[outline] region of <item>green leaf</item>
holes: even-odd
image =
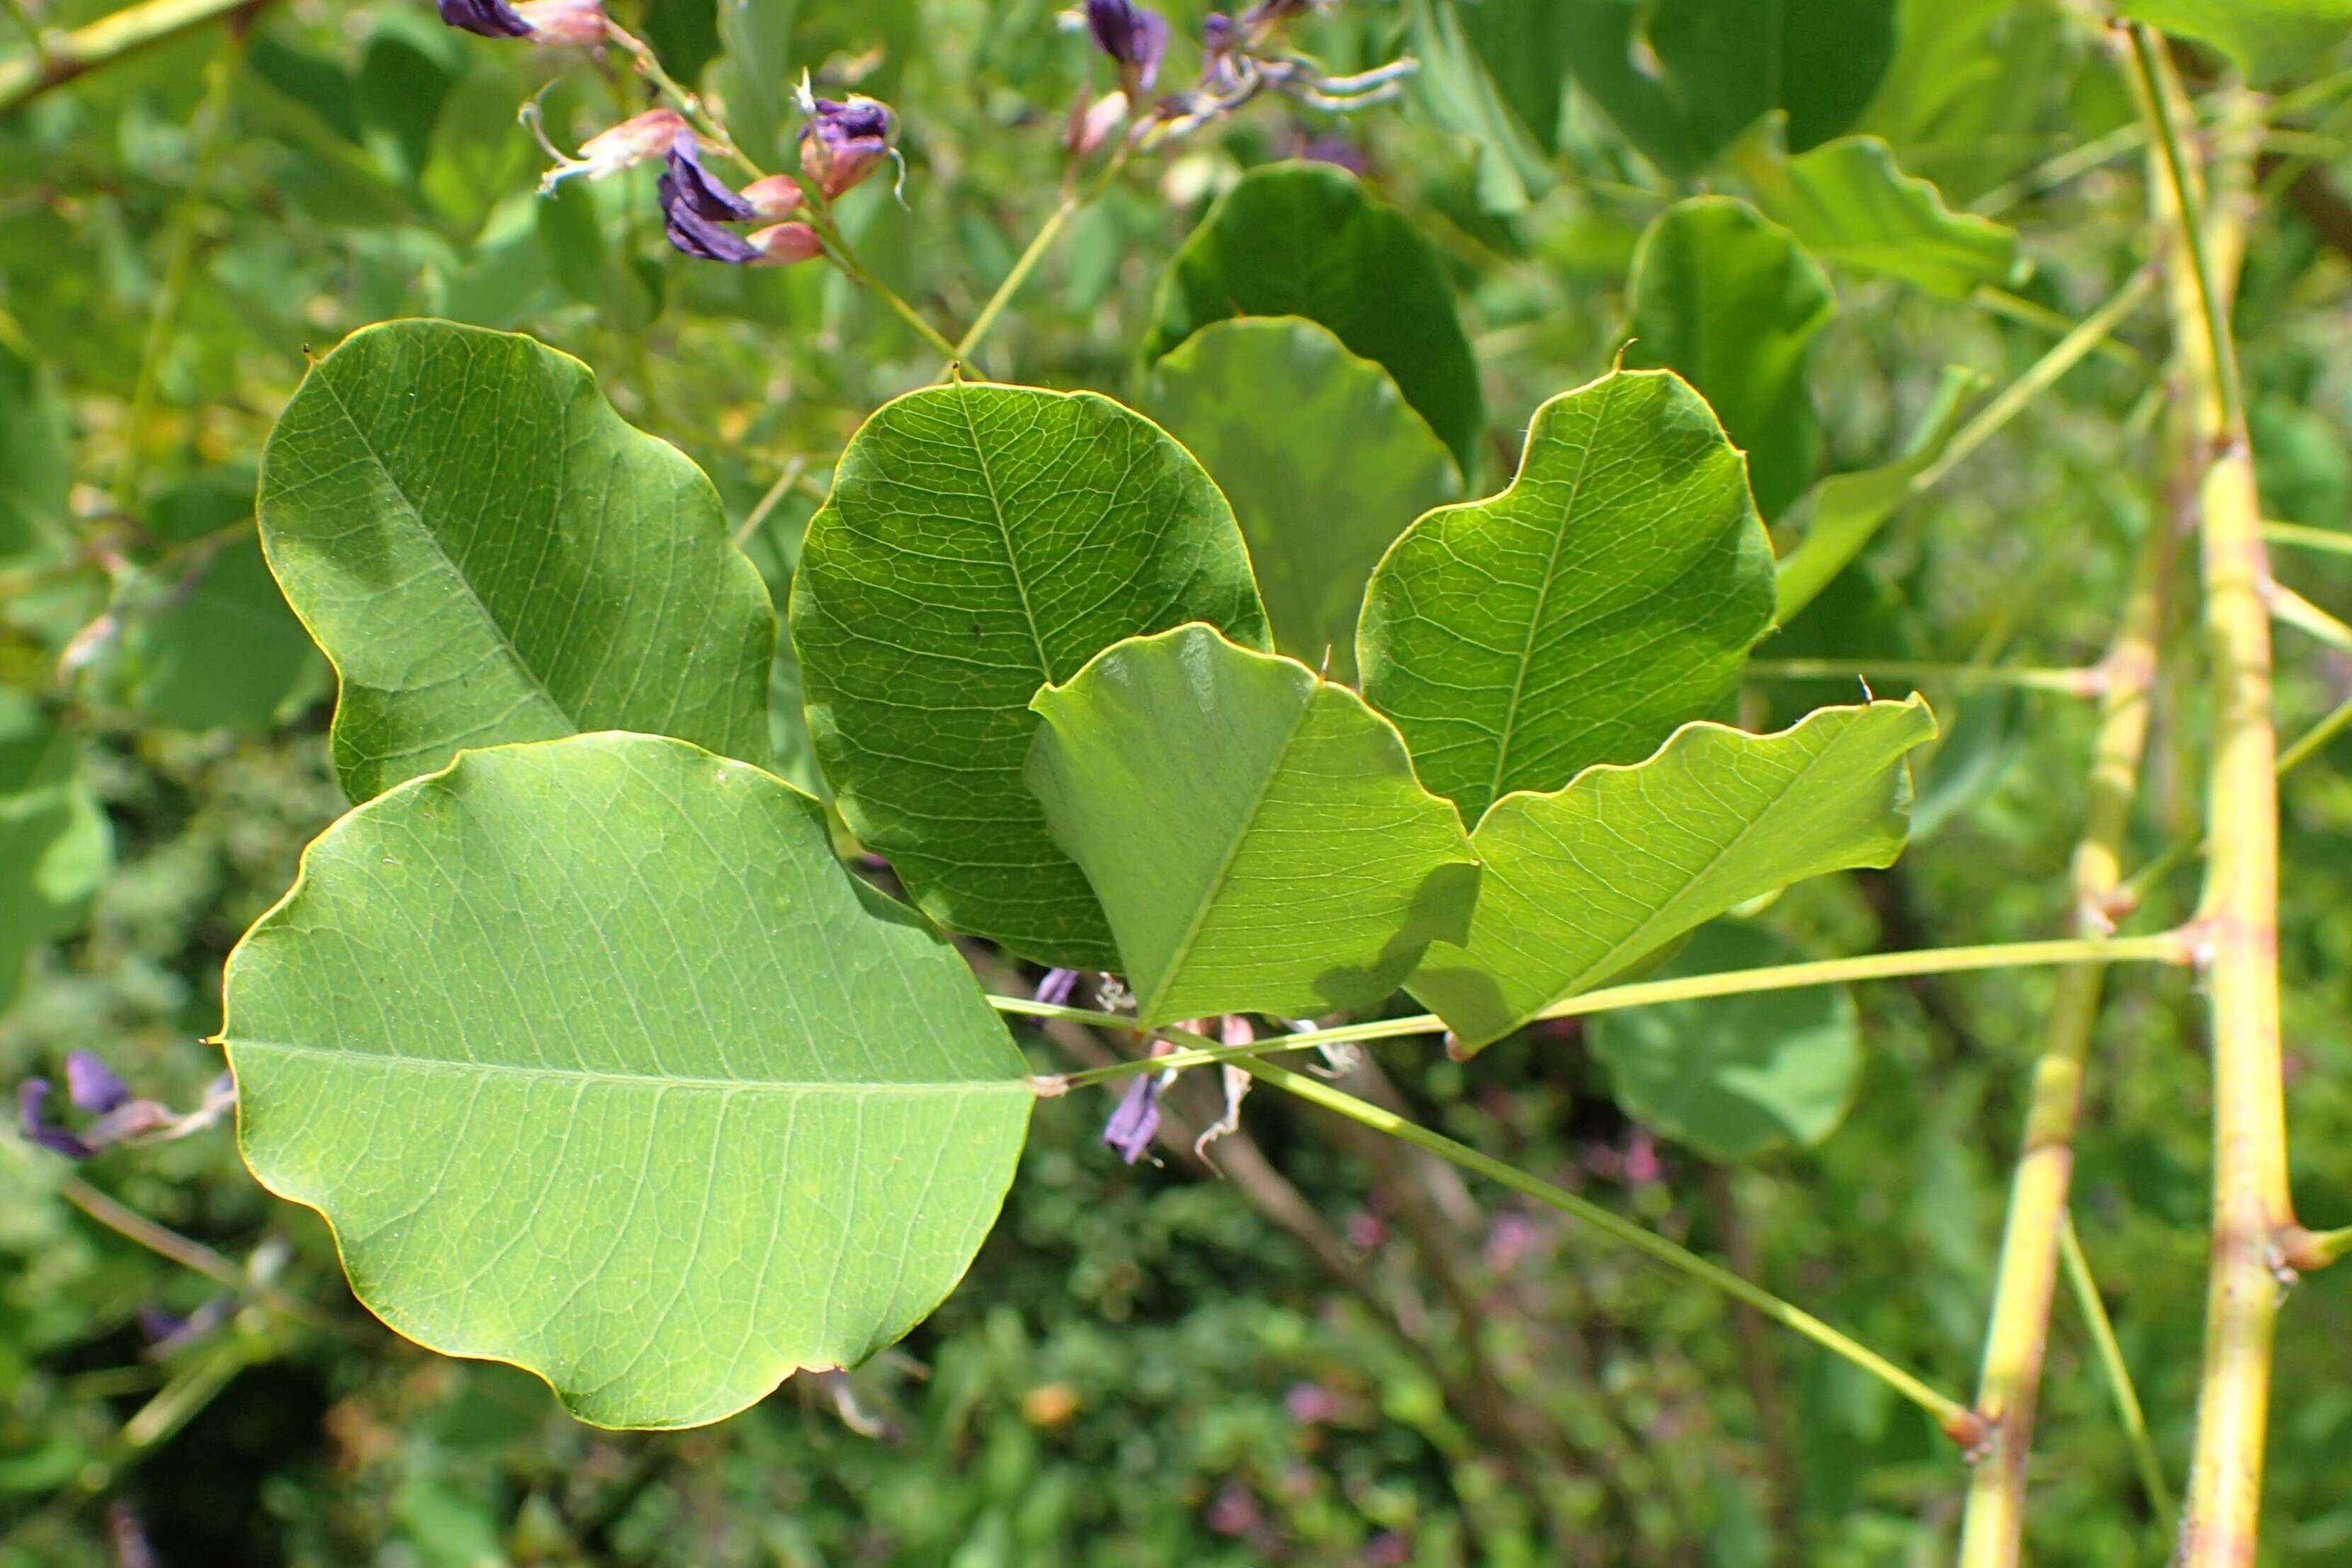
[[[66,535],[70,482],[70,451],[65,407],[47,374],[5,336],[0,336],[0,566],[53,558]]]
[[[1145,407],[1200,459],[1234,506],[1280,649],[1342,681],[1354,679],[1357,623],[1368,579],[1383,554],[1412,518],[1459,497],[1462,484],[1454,459],[1379,365],[1353,356],[1326,328],[1299,319],[1244,319],[1208,326],[1159,362],[1149,379]]]
[[[752,1404],[793,1370],[854,1364],[908,1332],[953,1288],[994,1219],[1024,1141],[1032,1094],[1024,1061],[957,954],[909,912],[845,872],[814,800],[761,771],[672,739],[611,733],[476,752],[349,813],[308,849],[299,883],[229,958],[223,1039],[238,1082],[242,1151],[267,1187],[326,1215],[358,1297],[401,1333],[446,1354],[509,1360],[540,1374],[579,1418],[605,1426],[679,1427],[716,1420]]]
[[[98,800],[79,775],[79,749],[74,736],[49,718],[29,695],[0,685],[0,1009],[13,998],[32,947],[77,925],[112,863],[111,829]]]
[[[1477,179],[1482,205],[1491,212],[1514,213],[1523,210],[1553,183],[1549,158],[1557,144],[1565,83],[1566,17],[1553,0],[1411,0],[1412,53],[1421,64],[1415,82],[1441,124],[1473,140],[1478,150]]]
[[[1822,709],[1791,729],[1761,737],[1705,722],[1685,727],[1645,763],[1591,768],[1558,792],[1511,794],[1486,814],[1471,839],[1486,870],[1469,942],[1433,946],[1406,986],[1473,1050],[1497,1040],[1563,998],[1611,979],[1673,939],[1748,900],[1828,871],[1891,864],[1904,844],[1911,787],[1903,757],[1935,736],[1935,718],[1916,695],[1903,702]]]
[[[155,723],[184,729],[224,728],[245,733],[261,733],[322,694],[329,674],[303,626],[290,611],[266,565],[257,539],[248,536],[230,541],[169,580],[159,603],[129,614],[121,644],[127,699]]]
[[[1670,175],[1698,174],[1763,114],[1777,109],[1788,112],[1790,146],[1802,152],[1848,130],[1868,103],[1895,53],[1896,0],[1562,0],[1571,31],[1567,60],[1575,79],[1638,149]]]
[[[262,542],[287,598],[341,676],[332,747],[347,791],[358,800],[446,763],[457,749],[614,727],[672,735],[755,763],[767,758],[765,687],[775,639],[774,615],[757,571],[730,544],[716,489],[682,453],[624,423],[581,362],[525,338],[420,319],[361,329],[314,367],[279,421],[266,450],[259,500]]]
[[[1705,195],[1676,204],[1651,223],[1637,249],[1628,288],[1633,341],[1624,357],[1629,366],[1673,368],[1692,382],[1711,404],[1732,441],[1748,453],[1749,476],[1758,507],[1769,520],[1807,487],[1819,456],[1822,437],[1806,383],[1811,341],[1834,313],[1828,278],[1793,236],[1738,199]]]
[[[1815,256],[1852,269],[1901,279],[1946,297],[1965,298],[1977,287],[2006,284],[2018,266],[2016,232],[1984,217],[1951,212],[1932,183],[1902,173],[1887,143],[1875,137],[1843,137],[1794,158],[1785,156],[1769,132],[1741,162],[1759,206],[1767,217],[1789,229]]]
[[[717,74],[729,115],[729,128],[740,147],[762,168],[780,169],[786,143],[782,132],[791,101],[793,37],[800,0],[717,0],[716,32],[726,54]]]
[[[1040,691],[1032,705],[1044,718],[1027,770],[1057,841],[1084,869],[1109,916],[1140,1019],[1151,1025],[1234,1011],[1311,1015],[1370,1008],[1391,996],[1433,939],[1465,940],[1480,874],[1457,812],[1418,784],[1402,737],[1352,692],[1291,659],[1245,650],[1199,623],[1107,649],[1071,682]]]
[[[1373,201],[1351,174],[1327,164],[1285,163],[1254,169],[1222,198],[1180,251],[1160,286],[1144,359],[1155,362],[1207,325],[1236,316],[1299,316],[1324,324],[1355,354],[1381,364],[1453,453],[1465,474],[1473,472],[1484,413],[1476,368],[1442,260],[1433,246],[1395,209]]]
[[[1517,478],[1499,497],[1434,512],[1416,522],[1381,561],[1367,595],[1358,649],[1367,698],[1405,733],[1421,779],[1475,823],[1494,801],[1516,789],[1559,788],[1591,764],[1646,757],[1674,725],[1704,712],[1734,681],[1750,646],[1771,622],[1771,548],[1748,497],[1739,458],[1703,400],[1673,374],[1616,371],[1538,410]]]
[[[2209,42],[2231,57],[2259,86],[2308,68],[2352,32],[2352,0],[2117,0],[2122,15],[2167,31]]]
[[[1778,572],[1777,619],[1784,625],[1791,621],[1857,556],[1911,493],[1914,481],[1940,460],[1960,425],[1968,400],[1986,379],[1968,366],[1946,368],[1933,403],[1923,417],[1909,446],[1900,457],[1874,467],[1831,476],[1821,481],[1804,509],[1807,514],[1798,546],[1782,558]]]
[[[814,743],[845,820],[866,846],[887,857],[921,908],[949,929],[991,938],[1040,963],[1083,968],[1117,968],[1112,932],[1078,867],[1056,846],[1022,772],[1038,721],[1028,704],[1040,686],[1068,681],[1099,651],[1123,639],[1202,620],[1250,646],[1266,645],[1265,621],[1233,512],[1197,462],[1151,422],[1098,395],[958,382],[909,393],[877,411],[852,441],[803,541],[790,610]]]
[[[1810,1147],[1824,1140],[1844,1117],[1861,1077],[1862,1044],[1857,1008],[1846,986],[1819,986],[1656,1005],[1601,1014],[1591,1019],[1591,1048],[1611,1075],[1613,1096],[1629,1116],[1717,1161],[1738,1161],[1789,1144]],[[1803,955],[1768,930],[1734,922],[1719,922],[1702,927],[1655,978],[1727,972],[1798,962]]]

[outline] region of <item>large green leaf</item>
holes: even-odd
[[[1353,694],[1293,660],[1244,649],[1196,623],[1110,647],[1070,682],[1039,691],[1033,705],[1044,717],[1027,771],[1057,841],[1083,868],[1108,913],[1142,1021],[1155,1024],[1232,1011],[1311,1015],[1371,1007],[1391,994],[1433,939],[1465,940],[1479,874],[1456,810],[1419,786],[1401,735]]]
[[[31,948],[77,924],[112,862],[111,830],[101,807],[79,773],[79,750],[73,735],[52,721],[30,696],[12,687],[0,686],[0,1009],[12,1000]]]
[[[1748,496],[1739,458],[1704,402],[1676,376],[1621,371],[1548,402],[1535,415],[1517,477],[1499,497],[1434,512],[1416,522],[1382,559],[1368,591],[1358,649],[1367,698],[1407,736],[1421,779],[1476,822],[1493,801],[1516,789],[1559,788],[1592,763],[1633,761],[1649,754],[1674,725],[1702,713],[1733,683],[1751,644],[1770,624],[1773,573],[1770,546]]]
[[[628,427],[602,396],[585,365],[527,338],[415,319],[362,329],[314,367],[278,423],[266,451],[260,491],[262,542],[287,598],[341,676],[332,746],[347,791],[358,800],[445,763],[458,749],[614,727],[672,735],[755,763],[768,757],[764,689],[776,636],[773,612],[757,571],[730,542],[719,499],[706,476],[673,446]]]
[[[1801,152],[1847,130],[1868,103],[1895,49],[1895,0],[1559,0],[1569,14],[1572,39],[1567,60],[1576,80],[1642,152],[1672,174],[1698,173],[1759,117],[1775,109],[1788,112],[1790,145]]]
[[[1940,460],[1960,425],[1969,398],[1985,382],[1982,374],[1967,366],[1947,367],[1933,402],[1923,417],[1908,446],[1899,457],[1872,468],[1832,476],[1818,484],[1802,510],[1804,526],[1798,545],[1781,559],[1778,572],[1777,617],[1784,625],[1795,618],[1860,553],[1911,493],[1914,482]]]
[[[836,470],[832,496],[808,526],[790,608],[814,743],[845,820],[868,847],[888,857],[919,905],[949,929],[990,937],[1038,962],[1108,970],[1118,963],[1110,930],[1078,867],[1056,846],[1022,773],[1037,721],[1028,704],[1040,686],[1069,680],[1098,652],[1121,639],[1201,620],[1255,647],[1266,644],[1265,620],[1232,511],[1199,464],[1150,421],[1096,394],[959,383],[915,392],[878,410],[854,438]]]
[[[296,888],[242,942],[228,962],[224,1040],[238,1081],[242,1149],[264,1185],[327,1216],[358,1296],[399,1332],[443,1353],[510,1360],[541,1375],[580,1418],[608,1426],[677,1427],[718,1419],[755,1401],[794,1369],[853,1364],[908,1332],[954,1286],[995,1218],[1024,1136],[1032,1094],[1023,1059],[954,950],[908,911],[845,872],[814,801],[765,773],[671,739],[609,733],[477,752],[349,813],[309,848]]]
[[[1469,474],[1485,417],[1476,368],[1442,260],[1433,247],[1399,212],[1370,198],[1352,174],[1325,163],[1283,163],[1254,169],[1219,201],[1178,254],[1160,287],[1144,360],[1155,362],[1207,325],[1236,316],[1300,316],[1324,324],[1354,353],[1381,364]]]
[[[1737,198],[1706,196],[1680,203],[1654,220],[1637,247],[1628,290],[1633,341],[1624,359],[1629,365],[1671,368],[1690,381],[1709,402],[1733,442],[1746,451],[1756,504],[1769,520],[1805,489],[1819,457],[1821,436],[1806,382],[1812,340],[1834,313],[1828,278],[1794,237]]]
[[[1796,157],[1787,157],[1767,135],[1740,162],[1762,213],[1791,232],[1814,256],[1854,270],[1896,277],[1947,297],[1964,298],[1979,286],[2005,284],[2017,266],[2018,242],[2015,231],[1984,217],[1951,212],[1932,183],[1903,173],[1886,142],[1875,137],[1843,137]]]
[[[2126,16],[2165,30],[2210,42],[2229,55],[2259,84],[2306,69],[2352,32],[2352,0],[2118,0],[2118,9]]]
[[[254,538],[247,535],[205,551],[159,588],[156,603],[132,608],[127,615],[121,650],[126,697],[143,715],[161,725],[187,729],[224,728],[248,733],[263,731],[324,694],[328,673],[304,628],[289,609]]]
[[[1205,465],[1235,509],[1279,649],[1346,682],[1354,679],[1356,630],[1367,580],[1384,552],[1414,517],[1461,495],[1460,476],[1451,456],[1380,366],[1353,356],[1328,330],[1313,322],[1286,318],[1220,321],[1197,333],[1156,366],[1148,382],[1146,406]]]
[[[0,566],[52,556],[67,533],[70,458],[65,408],[47,375],[5,336],[0,336]]]
[[[1486,870],[1468,944],[1434,944],[1407,986],[1473,1050],[1496,1040],[1562,998],[1607,981],[1673,939],[1749,899],[1832,870],[1890,864],[1904,845],[1910,789],[1904,755],[1934,737],[1935,722],[1923,699],[1820,710],[1791,729],[1759,737],[1706,722],[1682,728],[1651,759],[1633,767],[1596,767],[1557,792],[1511,794],[1487,813],[1472,838]]]
[[[1787,1144],[1811,1147],[1824,1139],[1844,1117],[1861,1076],[1862,1045],[1857,1009],[1847,987],[1822,986],[1759,992],[1705,1000],[1666,1003],[1602,1014],[1591,1019],[1591,1048],[1610,1074],[1616,1102],[1633,1118],[1719,1161],[1738,1161]],[[1799,962],[1801,953],[1769,931],[1733,921],[1705,925],[1653,978],[1667,978]]]

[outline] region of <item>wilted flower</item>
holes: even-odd
[[[89,1145],[72,1133],[47,1121],[47,1110],[54,1090],[47,1079],[33,1078],[21,1082],[17,1092],[20,1131],[27,1140],[68,1158],[86,1159],[96,1152]]]
[[[1130,0],[1087,0],[1086,14],[1088,26],[1098,47],[1118,65],[1122,86],[1131,101],[1138,99],[1155,83],[1170,39],[1169,26],[1163,16]]]
[[[556,162],[542,178],[539,190],[543,195],[565,179],[581,176],[594,180],[604,178],[644,162],[667,156],[679,135],[688,131],[688,122],[677,112],[665,108],[647,110],[602,131],[582,145],[577,157],[568,157],[541,138]],[[536,132],[539,125],[534,111],[527,120]]]
[[[668,147],[666,167],[656,185],[665,221],[665,231],[674,246],[687,255],[739,266],[759,258],[760,253],[744,237],[720,226],[721,223],[746,220],[753,215],[751,204],[709,173],[700,163],[697,141],[690,130],[680,130]]]
[[[1090,102],[1083,94],[1073,105],[1065,139],[1067,149],[1077,157],[1086,158],[1099,147],[1128,117],[1129,100],[1124,91],[1115,90],[1100,99]]]
[[[607,35],[607,23],[600,0],[438,0],[439,16],[446,24],[480,36],[491,37],[528,37],[536,42],[553,45],[589,45],[602,42]]]
[[[438,13],[445,24],[481,36],[491,37],[520,37],[531,36],[531,26],[505,0],[438,0]]]
[[[68,1055],[67,1068],[68,1094],[75,1107],[95,1118],[77,1131],[50,1122],[47,1112],[55,1090],[47,1079],[33,1078],[20,1083],[17,1093],[20,1131],[30,1141],[70,1158],[87,1158],[104,1148],[123,1142],[177,1138],[212,1125],[236,1105],[234,1080],[224,1072],[208,1087],[199,1107],[182,1115],[157,1101],[133,1097],[125,1082],[95,1053],[78,1049]]]
[[[746,242],[756,253],[755,261],[764,265],[787,266],[818,257],[824,254],[823,243],[814,227],[803,222],[793,221],[771,225],[754,231],[746,237]]]
[[[1165,1080],[1173,1074],[1148,1071],[1135,1076],[1106,1124],[1102,1135],[1103,1144],[1118,1152],[1128,1165],[1133,1165],[1149,1150],[1160,1123],[1160,1099]]]
[[[698,141],[689,129],[676,134],[667,151],[666,177],[676,196],[700,216],[715,221],[745,221],[756,215],[753,205],[708,172],[700,162]]]
[[[79,1049],[68,1052],[66,1074],[69,1100],[79,1109],[97,1116],[116,1111],[132,1098],[127,1085],[103,1060],[89,1051]]]
[[[802,110],[808,119],[800,134],[800,157],[803,172],[817,183],[828,200],[837,198],[864,180],[879,162],[891,156],[896,118],[886,105],[857,94],[844,102],[810,97],[803,82]]]
[[[768,175],[747,185],[740,194],[757,218],[771,220],[782,219],[794,214],[805,203],[805,192],[798,181],[788,175]]]

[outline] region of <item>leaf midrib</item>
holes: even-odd
[[[382,1064],[425,1071],[443,1071],[467,1076],[509,1076],[559,1082],[589,1082],[656,1089],[695,1089],[791,1095],[1031,1092],[1025,1078],[856,1082],[730,1079],[623,1072],[584,1068],[539,1067],[510,1063],[468,1061],[228,1036],[220,1040],[228,1051],[257,1050],[302,1056],[331,1057],[348,1064]]]

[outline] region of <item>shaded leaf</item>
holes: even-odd
[[[65,406],[47,373],[5,337],[0,337],[0,566],[54,557],[67,534],[70,476],[70,451]]]
[[[121,645],[127,698],[139,711],[159,724],[187,729],[224,728],[247,733],[261,733],[326,691],[329,673],[305,630],[288,606],[262,556],[257,539],[248,535],[210,551],[163,588],[159,602],[129,614]]]
[[[1896,0],[1560,0],[1572,31],[1567,60],[1576,81],[1641,152],[1670,174],[1687,176],[1701,172],[1762,115],[1776,109],[1788,112],[1790,146],[1802,152],[1847,130],[1869,102],[1895,52]]]
[[[1357,622],[1370,573],[1411,520],[1461,495],[1460,476],[1452,457],[1381,368],[1349,353],[1324,327],[1297,319],[1244,319],[1208,326],[1159,362],[1149,379],[1146,406],[1203,464],[1234,507],[1280,650],[1328,673],[1342,682],[1354,679]]]
[[[1998,286],[2009,281],[2018,264],[2016,231],[1985,218],[1949,210],[1932,182],[1904,174],[1885,141],[1874,137],[1846,137],[1790,158],[1769,143],[1743,160],[1742,166],[1763,214],[1790,231],[1815,256],[1855,270],[1899,278],[1947,297],[1964,298],[1979,286]]]
[[[54,722],[27,694],[0,685],[0,1008],[12,1000],[32,947],[77,925],[112,863],[112,831],[99,800],[79,775],[79,749],[73,734]]]
[[[1415,84],[1442,125],[1472,139],[1478,148],[1477,181],[1482,204],[1489,212],[1520,212],[1552,185],[1549,157],[1557,144],[1565,83],[1568,19],[1554,0],[1411,0],[1412,51],[1420,63]]]
[[[1806,383],[1811,342],[1834,312],[1827,277],[1794,237],[1738,199],[1706,195],[1676,204],[1652,222],[1637,250],[1628,287],[1632,338],[1625,364],[1676,370],[1706,398],[1733,442],[1745,451],[1757,507],[1769,520],[1805,489],[1818,460],[1822,437]]]
[[[835,471],[832,495],[809,525],[794,580],[790,613],[814,743],[845,821],[867,847],[887,856],[923,910],[950,929],[991,938],[1039,963],[1075,968],[1116,968],[1118,950],[1082,873],[1055,844],[1022,772],[1038,721],[1028,704],[1041,685],[1068,681],[1099,651],[1122,639],[1202,620],[1254,646],[1266,643],[1265,622],[1233,513],[1198,463],[1155,424],[1103,397],[958,382],[909,393],[877,411],[852,441]]]
[[[1748,497],[1740,461],[1703,400],[1673,374],[1619,371],[1549,402],[1535,416],[1517,477],[1489,500],[1438,510],[1417,521],[1382,559],[1368,591],[1358,649],[1367,698],[1405,733],[1421,779],[1476,822],[1494,801],[1516,789],[1560,788],[1591,764],[1646,757],[1672,727],[1706,710],[1734,681],[1750,646],[1771,622],[1771,548]]]
[[[1472,842],[1486,869],[1469,943],[1434,945],[1406,985],[1473,1050],[1491,1042],[1567,997],[1606,982],[1676,936],[1748,900],[1828,871],[1891,864],[1904,845],[1911,790],[1904,755],[1933,737],[1937,726],[1923,699],[1822,709],[1782,733],[1756,737],[1706,722],[1685,727],[1643,764],[1588,769],[1563,790],[1507,796],[1479,823]]]
[[[346,815],[306,852],[300,881],[230,957],[223,1038],[239,1084],[241,1147],[265,1186],[328,1217],[357,1296],[402,1333],[442,1353],[510,1360],[543,1375],[577,1416],[605,1426],[677,1427],[715,1420],[751,1404],[795,1368],[853,1364],[908,1332],[954,1286],[994,1218],[1024,1140],[1032,1096],[1022,1058],[957,954],[907,910],[848,875],[835,857],[816,803],[760,770],[663,737],[601,734],[474,753]]]
[[[793,36],[800,7],[798,0],[716,0],[716,35],[725,52],[716,73],[729,113],[729,128],[739,146],[763,169],[782,169],[786,139],[783,133],[791,110],[790,85],[793,80]]]
[[[1209,626],[1194,624],[1110,647],[1070,682],[1039,691],[1032,705],[1044,717],[1027,770],[1057,841],[1085,870],[1109,918],[1142,1021],[1162,1023],[1226,1012],[1311,1015],[1371,1007],[1391,994],[1432,939],[1465,939],[1479,874],[1456,811],[1419,786],[1401,736],[1356,695],[1293,660],[1239,648]]]
[[[1324,324],[1355,354],[1381,364],[1469,474],[1485,417],[1477,371],[1442,260],[1433,246],[1397,211],[1370,198],[1353,175],[1325,163],[1282,163],[1254,169],[1218,202],[1177,255],[1159,290],[1144,361],[1155,362],[1208,324],[1237,316],[1299,316]]]
[[[2117,9],[2125,16],[2167,31],[2209,42],[2229,56],[2259,85],[2308,68],[2352,32],[2352,0],[2117,0]]]
[[[1740,1161],[1784,1145],[1812,1146],[1826,1138],[1844,1117],[1861,1077],[1862,1046],[1858,1012],[1848,987],[1819,986],[1649,1006],[1601,1014],[1591,1019],[1591,1048],[1610,1074],[1613,1096],[1630,1117],[1718,1161]],[[1770,932],[1733,921],[1705,925],[1654,978],[1736,971],[1799,962],[1804,955]]]
[[[603,397],[584,364],[528,339],[434,321],[404,321],[362,329],[313,368],[269,438],[260,489],[261,539],[287,598],[341,675],[332,747],[347,792],[359,800],[446,762],[457,749],[615,727],[673,735],[756,763],[767,758],[765,686],[775,638],[774,616],[756,570],[730,545],[715,488],[675,447],[627,426]]]

